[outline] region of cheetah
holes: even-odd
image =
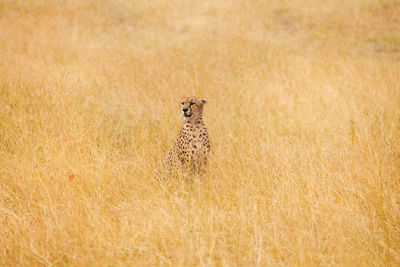
[[[207,129],[203,123],[202,114],[204,104],[208,101],[204,100],[200,100],[195,97],[186,97],[180,103],[182,113],[184,120],[180,128],[178,137],[175,143],[169,151],[165,159],[164,164],[165,169],[171,174],[171,171],[184,170],[197,174],[202,174],[205,172],[205,168],[208,155],[210,151],[210,144]]]

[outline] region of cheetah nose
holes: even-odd
[[[184,107],[183,112],[187,112],[188,110],[189,109],[185,108]]]

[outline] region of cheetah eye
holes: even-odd
[[[190,105],[191,106],[195,104],[194,102],[191,102]]]
[[[182,100],[181,105],[184,105],[184,102]]]

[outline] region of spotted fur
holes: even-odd
[[[207,129],[203,122],[202,115],[203,107],[206,102],[205,100],[200,100],[195,97],[188,97],[184,99],[180,103],[184,120],[180,128],[178,137],[175,143],[169,151],[165,159],[164,166],[169,171],[188,170],[199,174],[204,173],[207,160],[210,150],[210,144]]]

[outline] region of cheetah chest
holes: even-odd
[[[183,125],[178,143],[179,149],[184,157],[188,157],[194,159],[204,156],[209,150],[209,143],[208,136],[206,128],[202,125],[196,125],[186,124],[188,125]]]

